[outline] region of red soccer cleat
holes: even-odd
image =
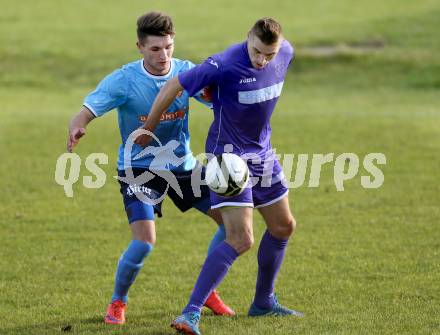
[[[236,314],[233,310],[222,301],[216,290],[214,290],[207,299],[204,305],[206,307],[212,310],[215,315],[224,316],[235,316]]]
[[[125,322],[125,313],[127,306],[128,305],[120,300],[116,300],[112,302],[111,302],[107,308],[106,314],[104,320],[105,323],[110,324],[124,324]]]

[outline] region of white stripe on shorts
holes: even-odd
[[[222,202],[213,206],[211,206],[211,209],[214,209],[228,206],[245,207],[249,207],[253,208],[254,206],[254,204],[253,203],[249,203],[231,202]]]
[[[284,194],[266,203],[258,205],[259,206],[255,206],[255,208],[259,208],[263,207],[268,206],[275,203],[283,198],[288,195],[289,191],[287,190]]]

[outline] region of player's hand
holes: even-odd
[[[73,148],[77,145],[81,137],[83,137],[86,133],[85,129],[83,128],[74,128],[69,134],[69,135],[67,143],[67,148],[68,152],[72,152]]]
[[[134,143],[140,146],[145,147],[149,144],[152,140],[151,132],[150,132],[143,128],[141,128],[136,130],[135,130],[133,134],[134,138],[135,138]]]

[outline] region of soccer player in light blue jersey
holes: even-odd
[[[183,90],[176,95],[173,103],[162,116],[160,124],[154,134],[160,142],[152,144],[153,148],[150,152],[160,153],[165,164],[156,164],[155,155],[141,153],[143,148],[132,143],[131,149],[125,150],[130,141],[130,134],[143,125],[149,113],[154,100],[160,89],[170,79],[194,67],[191,62],[172,58],[175,34],[171,18],[162,12],[150,12],[140,17],[137,22],[137,46],[143,58],[128,64],[106,76],[92,93],[86,96],[83,107],[70,123],[67,148],[70,153],[85,133],[85,128],[89,122],[114,109],[118,109],[118,120],[122,142],[117,165],[120,187],[127,216],[132,235],[132,240],[119,259],[115,279],[115,286],[113,295],[105,316],[105,322],[111,324],[124,324],[129,289],[143,265],[144,260],[151,252],[156,239],[155,228],[155,215],[162,216],[161,206],[163,197],[166,193],[182,212],[194,207],[218,222],[219,227],[211,242],[208,254],[225,239],[225,232],[220,214],[216,210],[210,209],[209,191],[205,185],[201,185],[201,196],[195,196],[191,186],[191,174],[194,168],[204,170],[197,162],[190,149],[190,137],[188,129],[189,107],[189,94]],[[235,315],[234,311],[224,304],[215,291],[210,296],[205,305],[217,315]],[[128,169],[134,178],[147,173],[155,172],[155,177],[140,184],[131,184],[127,181]],[[180,194],[174,188],[170,187],[168,181],[160,177],[161,168],[171,172],[178,183]],[[198,92],[195,97],[203,101],[203,96]],[[141,197],[147,197],[151,202],[143,201]],[[164,148],[170,149],[164,156]]]
[[[225,50],[208,58],[205,62],[174,78],[167,83],[157,97],[144,127],[151,131],[156,129],[162,111],[167,109],[176,93],[183,89],[191,96],[207,85],[211,88],[214,113],[214,120],[210,128],[206,142],[206,152],[216,155],[222,154],[226,149],[238,155],[253,158],[247,161],[250,173],[258,182],[247,188],[240,194],[232,197],[223,197],[211,191],[211,208],[220,208],[228,237],[207,257],[190,299],[180,316],[172,322],[172,326],[179,331],[189,335],[200,335],[199,326],[201,308],[210,294],[222,280],[238,256],[249,250],[253,243],[253,208],[258,208],[267,226],[258,250],[258,272],[255,295],[248,313],[249,316],[302,316],[302,314],[281,305],[274,294],[275,281],[283,260],[289,239],[294,232],[296,224],[289,207],[288,194],[281,167],[272,150],[270,119],[282,90],[286,74],[294,56],[293,46],[283,37],[280,23],[270,18],[262,18],[256,22],[249,32],[246,41],[233,45]],[[140,145],[146,145],[151,139],[145,134],[138,137],[135,142]]]

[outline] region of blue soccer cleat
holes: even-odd
[[[303,317],[304,315],[303,313],[293,310],[287,308],[281,305],[278,301],[276,296],[274,296],[274,303],[272,307],[267,309],[263,309],[259,308],[253,303],[250,308],[248,314],[248,316],[254,317],[263,316],[292,316]]]
[[[176,329],[179,334],[192,335],[201,335],[201,334],[198,328],[200,319],[200,314],[196,312],[192,312],[188,313],[185,313],[181,315],[174,320],[172,321],[171,326],[172,328]]]

